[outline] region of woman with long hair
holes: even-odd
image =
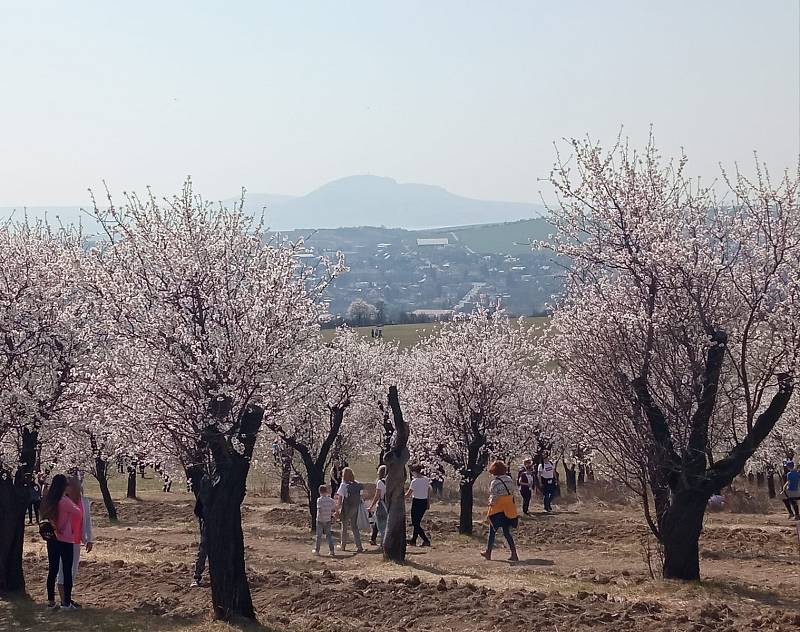
[[[491,560],[492,553],[497,532],[502,530],[511,552],[510,562],[519,561],[515,544],[511,532],[511,528],[517,525],[518,515],[513,494],[514,484],[511,478],[507,473],[508,469],[504,462],[499,460],[492,463],[488,469],[489,473],[494,477],[490,485],[488,516],[490,526],[486,550],[480,554],[487,560]]]
[[[63,568],[64,590],[60,607],[64,610],[75,610],[71,596],[73,580],[72,573],[74,554],[74,545],[80,543],[83,518],[81,509],[66,494],[68,480],[63,474],[57,474],[53,479],[41,507],[41,517],[51,524],[55,532],[55,537],[47,541],[48,563],[48,572],[46,584],[49,608],[56,608],[55,595],[55,586],[60,566]]]
[[[341,515],[341,550],[346,551],[348,531],[352,531],[357,553],[363,552],[358,523],[358,517],[359,509],[362,503],[361,496],[363,485],[357,481],[351,468],[345,467],[342,471],[342,481],[336,493],[336,511]]]

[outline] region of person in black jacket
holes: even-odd
[[[523,502],[522,505],[523,513],[529,516],[529,509],[533,491],[536,483],[536,476],[531,459],[527,459],[523,462],[523,466],[520,470],[517,476],[517,482]]]

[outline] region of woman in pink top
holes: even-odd
[[[46,583],[48,599],[48,607],[55,608],[55,586],[60,564],[63,568],[64,582],[64,595],[61,605],[61,609],[70,610],[75,609],[71,601],[72,582],[72,570],[74,551],[74,544],[80,543],[82,518],[82,511],[65,493],[67,486],[67,479],[63,474],[55,475],[42,505],[42,517],[50,522],[54,526],[56,537],[47,541],[48,561],[48,574]]]

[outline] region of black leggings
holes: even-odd
[[[788,511],[790,516],[800,516],[800,511],[798,511],[798,500],[793,498],[784,498],[783,501]]]
[[[47,540],[48,566],[48,572],[46,584],[48,600],[51,602],[55,600],[55,584],[59,569],[59,561],[63,569],[64,589],[63,605],[71,604],[71,598],[73,582],[72,570],[74,555],[74,545],[71,543],[62,542],[58,540]]]
[[[36,517],[36,522],[38,525],[40,521],[39,518],[39,513],[40,501],[34,501],[29,504],[28,509],[28,515],[29,523],[32,523],[33,519],[34,512]]]
[[[416,543],[418,536],[420,537],[423,543],[428,543],[430,542],[421,525],[421,522],[428,507],[428,499],[417,499],[412,499],[411,514],[411,518],[413,529],[412,542]]]

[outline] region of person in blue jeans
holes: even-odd
[[[783,501],[789,513],[789,520],[800,520],[800,511],[798,511],[798,499],[800,499],[800,472],[796,469],[796,465],[793,461],[788,468],[786,475],[786,481],[783,488]]]

